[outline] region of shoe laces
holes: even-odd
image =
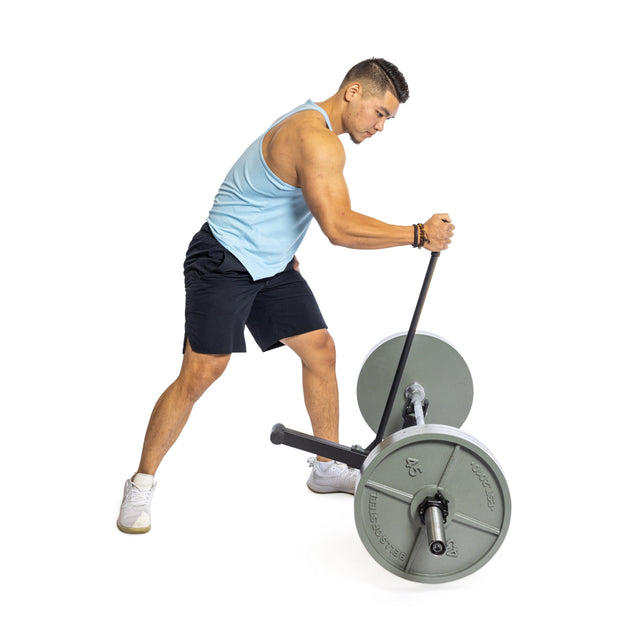
[[[152,489],[147,490],[143,490],[138,488],[132,483],[129,491],[127,491],[125,500],[127,505],[136,506],[144,506],[147,502],[152,493]]]

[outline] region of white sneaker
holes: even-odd
[[[307,483],[308,488],[315,493],[331,493],[340,492],[354,494],[360,473],[358,469],[354,469],[349,467],[343,463],[333,461],[331,462],[320,462],[314,457],[308,458],[308,463],[312,470]]]
[[[151,529],[150,516],[150,512],[151,502],[156,485],[153,481],[153,476],[138,473],[130,480],[128,479],[125,484],[124,493],[117,525],[118,529],[124,533],[137,534],[147,533]]]

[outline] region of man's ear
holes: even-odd
[[[362,94],[362,85],[357,82],[350,84],[345,90],[344,93],[344,97],[347,102],[351,102],[355,98]]]

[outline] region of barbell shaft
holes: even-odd
[[[425,422],[424,408],[424,402],[426,397],[424,388],[418,383],[415,382],[406,389],[405,394],[406,399],[410,402],[413,407],[414,414],[417,426],[424,426]]]
[[[447,545],[444,526],[444,520],[442,511],[438,506],[432,505],[426,509],[425,516],[425,525],[427,534],[429,551],[432,555],[441,556],[445,554]]]
[[[439,252],[432,252],[427,270],[409,329],[407,334],[399,361],[381,420],[374,440],[366,449],[370,451],[381,442],[384,437],[385,433],[406,364],[426,297],[439,254]]]

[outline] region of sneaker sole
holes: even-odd
[[[342,493],[349,495],[355,495],[352,492],[343,490],[337,490],[333,489],[329,490],[317,490],[313,488],[308,484],[307,485],[308,489],[313,492],[313,493],[323,495],[321,494]]]
[[[143,534],[149,532],[151,528],[151,526],[144,528],[136,528],[126,527],[117,522],[117,527],[121,532],[129,534]]]

